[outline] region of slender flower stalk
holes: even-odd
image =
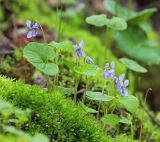
[[[97,120],[98,120],[100,113],[101,101],[99,101],[98,110],[97,116]],[[106,84],[106,80],[105,79],[102,91],[102,94],[104,94]]]
[[[74,101],[76,104],[77,98],[77,91],[80,79],[79,77],[78,79],[76,79],[75,83],[74,96]]]
[[[85,101],[86,93],[89,87],[89,80],[86,75],[86,85],[85,89],[82,100],[83,104]]]

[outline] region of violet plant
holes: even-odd
[[[85,88],[83,92],[82,99],[83,106],[86,102],[86,97],[91,100],[94,101],[98,101],[98,110],[93,111],[97,113],[97,119],[98,121],[101,117],[101,113],[105,116],[107,112],[106,110],[110,111],[110,108],[108,108],[108,104],[106,107],[106,103],[112,103],[119,102],[127,108],[125,105],[126,102],[121,98],[119,101],[119,97],[115,96],[111,96],[109,92],[108,91],[107,84],[113,82],[115,88],[121,95],[125,97],[129,97],[130,96],[126,88],[129,84],[129,80],[124,80],[124,74],[123,74],[118,77],[115,76],[116,73],[114,60],[113,62],[105,64],[105,69],[104,71],[99,67],[95,64],[94,60],[85,53],[83,49],[84,49],[84,42],[82,39],[79,43],[75,44],[72,45],[75,53],[75,59],[76,63],[73,67],[73,71],[77,74],[79,75],[75,77],[74,96],[74,100],[77,104],[77,101],[78,87],[82,78],[85,78]],[[24,52],[24,57],[35,67],[43,73],[45,74],[47,81],[47,85],[48,91],[52,91],[58,87],[63,90],[65,89],[61,86],[57,86],[59,81],[58,78],[59,69],[58,65],[60,60],[59,59],[60,55],[59,57],[60,52],[56,52],[58,51],[70,42],[66,41],[57,43],[59,42],[52,41],[51,43],[47,44],[45,39],[43,43],[30,42],[24,49],[23,54]],[[102,91],[100,92],[95,92],[89,91],[90,87],[90,78],[95,78],[98,74],[98,72],[102,72],[103,73],[99,76],[105,79],[103,84]],[[27,20],[26,24],[29,31],[27,34],[27,38],[34,38],[38,34],[38,30],[41,30],[44,37],[44,33],[41,25],[37,22],[35,22],[31,27],[31,21]],[[51,76],[53,76],[54,80],[55,81],[51,81]],[[66,87],[65,90],[69,91]],[[69,92],[73,94],[73,91]],[[134,103],[134,98],[133,100],[131,99]],[[127,109],[130,111],[132,109]],[[112,111],[113,114],[113,111],[115,108]]]

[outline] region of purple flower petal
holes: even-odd
[[[34,31],[30,30],[27,35],[27,38],[32,38],[33,36],[33,32]]]
[[[121,74],[119,77],[119,81],[123,81],[124,80],[125,74]]]
[[[115,65],[114,61],[112,61],[111,64],[111,68],[114,69]]]
[[[29,20],[26,21],[27,28],[31,29],[31,21]]]
[[[81,40],[79,44],[79,48],[83,48],[84,44],[83,40]]]
[[[124,83],[124,85],[122,86],[127,87],[129,84],[129,80],[125,80]]]
[[[76,57],[77,59],[81,57],[85,57],[85,53],[80,49],[79,48],[76,52]]]
[[[107,79],[111,76],[110,75],[108,70],[105,70],[104,73],[104,78]]]
[[[38,33],[37,30],[32,30],[32,36],[35,37],[36,37]]]
[[[37,30],[33,30],[35,29],[31,30],[30,30],[27,35],[27,39],[28,38],[36,37],[37,33]]]
[[[34,29],[38,29],[39,28],[39,24],[37,23],[36,23],[31,27]]]
[[[128,96],[128,92],[125,88],[123,91],[123,94],[121,95]]]
[[[82,49],[84,44],[82,40],[79,44],[77,44],[73,45],[73,47],[76,53],[76,59],[78,59],[80,57],[85,57],[86,56],[84,51]]]

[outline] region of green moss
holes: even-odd
[[[55,92],[52,94],[48,94],[43,90],[36,86],[32,86],[26,85],[19,81],[18,82],[14,82],[9,79],[7,79],[0,77],[0,93],[2,97],[6,100],[23,109],[29,108],[32,110],[32,114],[30,122],[26,124],[23,128],[23,129],[28,131],[34,134],[38,132],[43,133],[49,136],[50,140],[56,140],[62,142],[73,142],[77,141],[82,142],[96,142],[98,141],[103,142],[107,141],[107,138],[103,133],[100,127],[92,117],[86,116],[85,112],[82,109],[82,108],[76,105],[69,100],[64,99],[64,97],[59,94],[60,93]]]

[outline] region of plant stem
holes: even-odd
[[[115,10],[115,14],[117,17],[118,13],[118,6],[119,0],[116,0]]]
[[[74,97],[74,101],[76,104],[77,98],[77,91],[80,79],[79,77],[77,80],[76,78],[75,84]]]
[[[50,80],[49,75],[45,75],[46,79],[47,87],[49,93],[51,90],[50,84]]]
[[[60,16],[58,24],[58,31],[57,40],[59,40],[61,32],[62,22],[62,5],[61,0],[58,1],[58,6],[60,5]],[[57,14],[58,12],[58,7],[57,8]]]
[[[83,96],[82,101],[84,104],[85,100],[86,92],[87,92],[89,84],[89,78],[88,80],[86,75],[86,86]]]
[[[57,73],[54,78],[54,86],[57,85],[58,79],[58,73]],[[56,55],[55,59],[55,63],[58,64],[58,60],[59,58],[57,50],[55,50]]]
[[[133,128],[133,124],[131,122],[131,128],[130,126],[131,132],[131,138],[133,142],[134,137]]]
[[[97,121],[98,119],[100,114],[100,110],[101,104],[102,101],[99,101],[98,110],[97,117]],[[106,80],[105,79],[102,91],[102,94],[104,94],[104,92],[106,84]]]
[[[47,43],[46,39],[43,28],[42,27],[40,23],[36,20],[36,21],[39,25],[42,32],[44,43]]]
[[[139,140],[141,140],[142,136],[143,124],[141,122],[140,132],[139,136]],[[144,104],[146,104],[147,97],[149,93],[150,89],[151,90],[153,89],[149,88],[146,93],[145,96],[144,100]],[[146,110],[143,110],[142,114],[142,118],[140,119],[144,120],[144,111]]]

